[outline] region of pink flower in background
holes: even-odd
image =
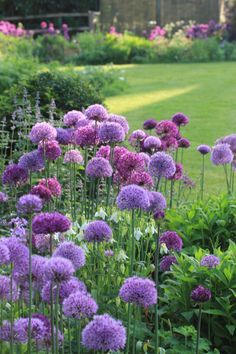
[[[47,23],[44,21],[42,21],[40,25],[41,29],[46,29],[47,27]]]
[[[158,37],[164,37],[166,33],[166,31],[162,28],[160,26],[156,26],[156,27],[152,29],[152,32],[151,30],[149,37],[147,38],[151,41],[155,40]]]

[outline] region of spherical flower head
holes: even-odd
[[[73,111],[70,111],[64,115],[64,119],[63,120],[65,125],[69,127],[75,127],[80,119],[85,119],[85,117],[83,113],[79,111],[75,110],[71,110]]]
[[[128,122],[126,118],[122,116],[113,114],[110,114],[109,117],[108,121],[111,122],[119,123],[122,127],[126,135],[127,134],[128,134],[130,127],[129,129],[129,125]]]
[[[136,185],[127,185],[129,186],[122,187],[117,197],[116,202],[117,205],[119,209],[124,210],[141,209],[146,211],[150,207],[150,203],[148,193],[145,189]]]
[[[143,159],[145,163],[145,167],[148,167],[150,162],[150,156],[146,153],[142,152],[141,151],[138,155]]]
[[[36,195],[30,194],[28,194],[23,196],[18,200],[17,207],[17,211],[19,214],[28,215],[40,212],[42,208],[43,207],[41,198]]]
[[[53,258],[49,259],[44,268],[45,274],[45,279],[49,281],[58,282],[68,281],[73,274],[75,270],[73,265],[71,261],[65,258],[61,257],[51,257]]]
[[[105,159],[101,157],[93,157],[88,163],[86,169],[86,175],[92,178],[107,178],[112,176],[113,170],[108,160]]]
[[[18,318],[14,323],[14,331],[16,335],[16,341],[22,343],[26,343],[28,340],[29,323],[29,319],[27,318]],[[44,336],[46,332],[46,329],[43,322],[40,319],[36,318],[32,318],[31,321],[31,339],[37,341],[43,339]]]
[[[106,109],[102,105],[98,104],[93,104],[95,105],[90,105],[85,111],[84,113],[87,119],[92,120],[99,121],[103,121],[108,120],[109,116],[109,115]]]
[[[169,155],[163,152],[156,152],[151,158],[149,165],[149,173],[153,176],[160,178],[164,177],[167,178],[173,176],[176,171],[176,167],[173,158]]]
[[[172,117],[172,122],[178,126],[178,127],[187,125],[189,122],[189,118],[184,114],[180,112],[175,114]]]
[[[2,192],[0,192],[0,203],[4,203],[8,201],[8,197],[6,193]]]
[[[121,322],[112,318],[112,317],[107,314],[103,314],[105,315],[94,316],[93,320],[89,323],[86,326],[82,332],[82,343],[88,350],[103,351],[116,351],[124,349],[126,342],[126,331]]]
[[[174,174],[170,177],[167,179],[171,180],[175,180],[173,181],[180,180],[182,178],[183,174],[183,165],[180,163],[175,163],[175,166],[176,170]]]
[[[29,135],[30,141],[36,144],[37,144],[43,141],[49,140],[55,140],[57,135],[57,131],[56,130],[50,123],[42,122],[41,123],[37,123],[33,126]]]
[[[191,293],[191,298],[194,302],[199,303],[203,303],[209,301],[211,298],[211,292],[210,290],[206,288],[201,285],[198,285]]]
[[[61,155],[62,152],[58,142],[56,140],[53,140],[49,141],[41,142],[38,147],[38,150],[42,157],[46,156],[45,157],[46,159],[50,161],[54,161],[58,159]]]
[[[81,127],[76,130],[75,135],[75,143],[81,147],[86,147],[96,145],[98,142],[98,138],[97,133],[94,127],[90,125],[86,125],[88,126]]]
[[[83,157],[80,152],[79,150],[75,149],[71,150],[70,150],[65,153],[64,158],[64,163],[69,163],[82,164],[83,162]]]
[[[2,182],[3,184],[7,184],[11,186],[14,186],[23,185],[27,182],[28,178],[28,174],[27,170],[24,169],[16,164],[11,164],[9,165],[8,165],[2,175]]]
[[[129,152],[125,147],[116,146],[114,149],[114,154],[113,158],[114,160],[114,164],[117,165],[121,159],[122,159],[125,154]]]
[[[84,266],[85,264],[85,254],[82,248],[74,244],[74,242],[70,241],[66,241],[62,243],[58,246],[58,247],[53,254],[54,257],[59,257],[57,256],[63,257],[70,260],[76,270]]]
[[[81,119],[77,122],[76,127],[77,128],[84,127],[90,125],[91,125],[91,121],[89,120],[85,117],[84,119]]]
[[[172,231],[167,231],[163,233],[160,238],[159,243],[162,244],[164,243],[169,251],[174,251],[179,252],[182,250],[182,246],[183,246],[182,240],[178,234],[176,232]]]
[[[190,147],[190,143],[188,139],[186,138],[180,138],[178,141],[178,147],[181,148],[188,148]]]
[[[33,187],[32,188],[30,192],[33,195],[40,197],[40,199],[44,202],[42,203],[46,203],[51,200],[52,196],[50,189],[42,185],[38,185]]]
[[[96,157],[100,157],[104,158],[109,161],[110,159],[110,146],[108,145],[104,146],[101,146],[97,152],[96,153]]]
[[[229,144],[230,146],[231,151],[234,153],[236,153],[236,134],[233,134],[226,136],[220,139],[216,142],[217,144],[222,143]]]
[[[64,300],[63,305],[63,312],[65,316],[75,318],[79,320],[80,319],[93,317],[94,313],[95,315],[98,309],[98,306],[94,299],[88,294],[83,293],[83,292],[78,291],[71,294],[70,294],[68,298]]]
[[[112,230],[108,224],[104,221],[100,220],[95,220],[97,221],[90,222],[86,227],[84,233],[84,239],[89,242],[108,242],[111,240],[112,234]]]
[[[200,144],[197,148],[197,151],[201,153],[200,154],[204,155],[208,154],[211,150],[210,146],[202,144],[201,146]]]
[[[44,268],[47,262],[47,258],[37,255],[33,255],[32,258],[32,276],[34,284],[34,286],[39,290],[44,283],[43,275],[44,277]]]
[[[161,146],[161,140],[157,137],[151,136],[149,136],[145,138],[144,143],[144,147],[145,149],[154,151],[158,150]]]
[[[159,192],[157,192],[153,191],[148,193],[150,204],[149,211],[153,212],[154,213],[157,211],[164,211],[165,208],[166,210],[167,205],[165,197]]]
[[[220,260],[217,256],[213,255],[207,255],[203,257],[200,263],[200,265],[206,267],[211,268],[215,268],[216,266],[220,264]]]
[[[120,289],[119,294],[119,295],[123,301],[147,308],[148,307],[153,305],[156,304],[157,300],[157,291],[154,282],[146,278],[136,277],[138,276],[132,276],[134,277],[127,278]]]
[[[0,265],[8,264],[10,260],[10,252],[7,246],[5,245],[0,243]]]
[[[73,129],[56,128],[57,132],[57,135],[56,139],[59,144],[64,145],[69,145],[71,142],[72,137],[72,133]]]
[[[33,217],[32,229],[35,234],[52,234],[58,232],[65,232],[69,230],[71,226],[71,223],[69,219],[65,216],[58,212],[44,212],[46,213],[41,213]]]
[[[133,171],[128,179],[127,184],[134,184],[142,187],[151,188],[153,185],[153,180],[151,176],[146,172],[138,172],[134,171],[134,173]]]
[[[153,216],[154,220],[160,221],[160,220],[164,219],[165,215],[165,212],[161,210],[156,210],[155,212],[154,210]]]
[[[178,140],[173,136],[164,136],[166,137],[162,137],[161,140],[162,145],[161,148],[164,151],[168,151],[168,150],[172,151],[177,149],[178,147]]]
[[[172,122],[167,120],[163,120],[159,122],[158,122],[156,126],[156,133],[161,136],[164,137],[169,136],[176,137],[178,134],[178,129],[175,123]]]
[[[162,272],[169,271],[172,265],[173,264],[177,264],[177,260],[175,256],[173,255],[166,255],[168,256],[164,256],[161,260],[160,265],[160,269]]]
[[[114,256],[114,252],[110,249],[109,250],[105,250],[104,253],[105,256],[108,257],[113,257]]]
[[[143,129],[146,130],[151,130],[155,128],[157,124],[157,121],[156,120],[151,118],[152,119],[148,119],[144,121],[143,125]]]
[[[11,281],[10,277],[6,276],[0,275],[0,297],[1,301],[10,301],[11,299]],[[12,299],[14,302],[18,300],[19,298],[19,290],[18,290],[16,282],[13,280],[12,281]]]
[[[132,147],[133,146],[137,146],[139,142],[145,139],[146,137],[146,133],[144,131],[140,130],[137,130],[133,131],[129,137],[129,139],[128,139]]]
[[[128,152],[124,154],[119,159],[116,165],[117,165],[117,169],[122,177],[125,179],[127,179],[130,177],[131,173],[135,171],[139,172],[143,172],[145,168],[145,163],[143,159],[138,153],[132,152]]]
[[[0,339],[1,341],[5,341],[10,342],[11,340],[11,325],[10,321],[6,320],[3,320],[3,321],[0,328]],[[15,339],[14,337],[16,336],[13,337],[15,343]]]
[[[31,172],[35,172],[43,170],[45,166],[45,164],[44,160],[42,156],[37,149],[33,151],[28,153],[26,153],[20,157],[18,164],[18,166],[26,170]]]
[[[125,137],[125,133],[123,128],[119,123],[111,122],[105,122],[100,125],[98,133],[98,137],[101,143],[115,143],[124,141]]]
[[[214,146],[211,153],[211,160],[214,165],[223,165],[231,163],[233,160],[234,156],[230,148],[229,144],[219,144],[215,146]]]
[[[13,237],[2,237],[1,240],[1,244],[5,245],[8,249],[10,254],[10,262],[15,264],[13,265],[16,265],[22,263],[22,260],[24,260],[28,262],[29,254],[29,249],[21,242],[19,238],[15,237],[11,236]]]
[[[55,197],[59,197],[62,193],[62,189],[61,185],[55,176],[54,177],[45,179],[41,179],[39,183],[39,185],[43,186],[47,188],[51,191],[51,194]]]

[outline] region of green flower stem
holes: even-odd
[[[201,193],[200,191],[201,200],[203,200],[204,194],[204,188],[205,172],[205,155],[202,155],[202,163],[201,178]]]
[[[155,257],[155,283],[157,292],[158,292],[159,284],[158,274],[159,270],[159,260],[160,246],[159,242],[160,232],[160,223],[158,223],[157,234],[156,240]],[[158,304],[158,296],[157,298],[157,302],[155,306],[155,354],[158,354],[159,342],[159,323]]]
[[[52,354],[54,354],[55,353],[54,348],[55,343],[54,338],[54,309],[53,302],[54,298],[53,289],[53,283],[51,283],[50,288],[50,309],[51,327],[51,346]],[[50,238],[50,255],[52,258],[53,248],[53,236],[51,233]]]
[[[58,339],[58,331],[59,327],[58,314],[59,296],[59,285],[57,282],[56,287],[56,294],[55,311],[56,325],[55,342],[55,350],[56,354],[60,353],[59,352]]]
[[[60,305],[60,330],[63,335],[64,330],[63,327],[63,312],[62,305]],[[62,341],[61,353],[64,354],[64,341]]]
[[[170,188],[171,186],[170,191],[170,199],[169,208],[171,209],[173,205],[173,201],[174,191],[174,185],[175,181],[173,180],[171,180],[171,184]]]
[[[202,305],[199,305],[198,323],[197,335],[196,348],[196,354],[200,354],[199,349],[200,332],[201,328],[201,323],[202,309]]]
[[[227,166],[224,164],[223,166],[225,174],[226,181],[227,189],[229,196],[231,193],[231,188],[228,176]]]
[[[12,273],[13,269],[13,263],[11,263],[10,266],[10,299],[10,317],[11,331],[10,338],[11,336],[10,345],[10,354],[13,354],[13,342],[14,338],[13,333],[14,313],[13,308],[13,277]]]
[[[28,353],[31,354],[32,348],[31,331],[32,313],[32,216],[30,213],[29,222],[29,305],[28,309],[29,315],[28,313],[29,318],[28,329]]]
[[[81,322],[80,320],[76,320],[76,328],[77,344],[77,354],[80,354],[81,352]]]
[[[133,337],[132,350],[132,354],[135,354],[136,352],[136,336],[135,338],[136,332],[136,319],[138,311],[138,310],[137,308],[136,310],[134,306],[134,317],[133,330]]]
[[[68,318],[68,335],[69,349],[69,354],[72,354],[71,338],[71,329],[70,322],[70,318]]]

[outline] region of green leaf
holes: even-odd
[[[224,312],[220,310],[214,309],[210,309],[206,310],[203,310],[202,312],[207,314],[219,316],[227,317],[227,314]]]
[[[235,331],[236,327],[235,325],[226,325],[226,327],[231,335],[233,336]]]

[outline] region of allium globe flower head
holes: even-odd
[[[71,143],[72,135],[73,130],[71,129],[57,128],[56,127],[57,135],[56,139],[59,144],[64,145],[69,145]]]
[[[7,184],[13,186],[18,186],[23,185],[27,182],[28,178],[28,174],[27,170],[24,169],[16,164],[11,164],[9,165],[8,165],[2,175],[2,182],[3,184]]]
[[[41,198],[36,195],[30,194],[29,194],[22,196],[18,201],[17,206],[17,210],[19,214],[29,215],[31,214],[38,213],[42,210],[42,206],[43,207]]]
[[[226,136],[216,141],[218,142],[216,142],[217,144],[222,143],[229,144],[230,146],[231,151],[234,153],[236,153],[236,134],[232,134],[227,136]]]
[[[178,133],[178,129],[175,123],[172,122],[167,120],[161,120],[163,121],[158,122],[155,129],[156,129],[156,133],[162,137],[172,136],[173,137],[177,137]]]
[[[175,163],[176,170],[174,174],[170,177],[167,179],[171,180],[175,180],[173,181],[180,180],[182,178],[183,174],[183,165],[180,163]]]
[[[89,125],[86,126],[78,128],[75,132],[75,143],[81,147],[87,147],[95,145],[98,143],[98,138],[96,130],[93,126]]]
[[[142,130],[137,130],[133,131],[129,137],[129,139],[128,139],[132,147],[133,146],[138,146],[140,142],[146,138],[146,133]]]
[[[160,245],[164,243],[169,251],[173,251],[180,252],[182,249],[183,244],[182,240],[178,234],[176,232],[172,231],[167,231],[161,234],[159,241]]]
[[[151,176],[146,172],[140,172],[134,171],[134,173],[133,171],[128,179],[127,184],[133,184],[144,187],[149,188],[151,188],[153,185],[153,180]]]
[[[204,256],[201,260],[200,265],[205,267],[212,268],[213,268],[220,264],[220,260],[217,256],[213,255],[208,255]]]
[[[194,302],[199,303],[203,303],[209,301],[211,298],[211,292],[210,290],[206,288],[201,285],[198,285],[191,293],[191,298]]]
[[[157,137],[151,136],[149,136],[145,138],[144,143],[144,148],[148,150],[155,151],[156,151],[160,148],[162,143],[161,144],[161,140]]]
[[[49,141],[41,142],[38,147],[38,151],[44,159],[44,156],[46,160],[53,161],[57,160],[61,155],[62,152],[58,142],[56,140],[53,140]]]
[[[69,163],[82,164],[83,162],[83,157],[80,152],[79,150],[75,149],[71,150],[70,150],[65,153],[64,158],[64,163]]]
[[[125,137],[125,133],[123,128],[119,123],[113,122],[105,122],[101,124],[98,131],[98,137],[100,142],[103,143],[116,143],[124,141]]]
[[[77,128],[84,127],[92,124],[90,123],[93,122],[89,120],[85,117],[84,119],[81,119],[77,122],[76,127]]]
[[[64,300],[63,305],[63,312],[65,316],[74,318],[79,319],[88,318],[93,317],[94,313],[95,315],[98,309],[98,306],[94,299],[88,294],[83,293],[83,292],[78,291],[69,295],[69,297]]]
[[[10,342],[11,340],[11,325],[10,321],[6,320],[3,320],[3,321],[0,328],[0,340],[3,341]],[[15,343],[15,335],[13,331],[13,339]]]
[[[53,257],[50,259],[48,261],[45,265],[44,269],[45,273],[45,280],[51,281],[56,283],[65,281],[69,280],[75,271],[74,267],[71,261],[65,258],[61,257],[57,256],[59,257]]]
[[[146,130],[151,130],[155,128],[157,124],[157,121],[156,120],[151,118],[152,119],[148,119],[144,121],[143,125],[143,129]]]
[[[11,278],[7,276],[0,275],[0,297],[1,301],[6,301],[4,300],[10,301],[11,299]],[[19,298],[19,290],[18,290],[16,282],[13,280],[12,281],[12,301],[16,302]]]
[[[81,112],[76,110],[71,110],[73,111],[70,111],[64,115],[64,119],[63,120],[65,125],[69,127],[75,127],[80,119],[85,119],[85,115]]]
[[[142,152],[141,151],[138,155],[144,160],[146,168],[147,166],[148,168],[148,166],[150,162],[150,156],[146,153]]]
[[[93,104],[95,105],[90,105],[85,111],[84,113],[87,119],[92,120],[99,121],[103,121],[108,120],[109,116],[109,115],[106,109],[102,105],[98,104]]]
[[[10,253],[8,247],[5,245],[0,243],[0,265],[7,264],[9,263],[10,259]]]
[[[121,322],[121,321],[116,320],[107,314],[103,314],[105,315],[100,315],[94,316],[93,320],[83,329],[82,334],[82,343],[86,348],[90,350],[101,351],[116,351],[124,349],[126,342],[126,331]]]
[[[56,257],[60,256],[70,260],[76,270],[84,266],[85,264],[85,254],[82,248],[78,246],[71,241],[66,241],[62,243],[61,243],[55,251],[54,250],[53,256]]]
[[[38,186],[33,186],[30,192],[33,195],[37,196],[41,199],[43,203],[47,203],[52,198],[52,194],[49,188],[46,187],[42,185],[36,185]]]
[[[111,240],[112,234],[112,230],[108,224],[104,221],[100,220],[95,220],[97,221],[90,222],[86,227],[84,233],[84,239],[89,242],[108,242]]]
[[[162,142],[161,149],[162,151],[166,151],[171,150],[169,151],[177,150],[178,148],[178,141],[175,137],[171,136],[168,136],[161,138],[161,144]]]
[[[110,158],[110,150],[111,150],[109,145],[104,146],[103,144],[96,153],[96,157],[102,157],[108,160],[109,162]]]
[[[123,160],[123,156],[127,153],[130,152],[124,147],[120,146],[115,146],[114,151],[114,157],[113,155],[114,164],[117,165],[122,158]]]
[[[171,119],[173,123],[175,123],[178,127],[187,125],[189,122],[189,118],[183,113],[179,112],[179,113],[174,114]]]
[[[45,166],[45,164],[44,160],[42,156],[37,149],[28,153],[23,154],[20,158],[18,164],[18,166],[26,170],[31,172],[35,172],[43,170]]]
[[[6,246],[7,246],[8,249],[10,254],[10,262],[15,264],[13,265],[16,265],[22,263],[22,260],[24,260],[28,262],[29,254],[29,249],[22,243],[18,237],[11,236],[13,237],[2,237],[0,243]]]
[[[208,154],[211,150],[210,146],[202,144],[201,146],[200,144],[197,148],[197,151],[201,153],[200,154],[204,155]]]
[[[2,192],[0,192],[0,203],[4,203],[8,201],[8,197],[6,193]]]
[[[29,323],[29,318],[18,318],[14,323],[14,329],[16,341],[22,343],[27,343],[28,339]],[[31,336],[32,340],[37,341],[43,339],[46,333],[47,328],[44,325],[43,321],[37,318],[32,318],[31,321]]]
[[[101,157],[93,157],[88,163],[85,171],[87,176],[91,177],[92,178],[107,178],[112,176],[113,171],[112,167],[109,162],[109,161]]]
[[[39,122],[41,123],[37,123],[33,126],[29,135],[30,140],[34,143],[37,144],[43,141],[47,141],[54,140],[56,139],[57,133],[56,129],[49,123],[43,122]]]
[[[121,155],[116,164],[117,168],[117,169],[122,177],[125,179],[129,178],[132,172],[136,171],[137,172],[143,172],[145,169],[145,162],[142,157],[138,153],[132,152],[127,152]]]
[[[165,212],[161,210],[156,210],[155,212],[154,210],[153,216],[154,220],[159,221],[165,218]]]
[[[34,285],[37,289],[40,289],[44,282],[43,275],[44,277],[44,268],[46,264],[48,259],[44,257],[37,255],[33,255],[32,258],[32,277]]]
[[[167,255],[162,258],[159,267],[160,265],[160,269],[162,272],[169,271],[171,267],[173,264],[177,264],[177,260],[175,256],[173,255]]]
[[[141,209],[145,211],[150,207],[150,203],[149,199],[148,192],[144,189],[143,188],[133,184],[134,185],[130,185],[122,187],[117,197],[116,202],[117,205],[119,209],[124,210]]]
[[[149,207],[148,211],[150,211],[154,213],[157,211],[163,211],[166,209],[167,205],[165,197],[159,192],[157,192],[153,191],[148,193],[150,203],[150,207]]]
[[[122,116],[114,114],[110,114],[109,117],[108,121],[111,122],[119,123],[122,127],[126,135],[127,134],[128,134],[130,128],[129,127],[129,126],[128,122],[126,118]]]
[[[211,160],[214,165],[223,165],[231,163],[233,160],[234,156],[230,148],[229,144],[219,144],[215,146],[214,146],[211,153]]]
[[[41,179],[39,183],[40,186],[42,186],[46,187],[50,190],[52,195],[56,197],[59,197],[62,193],[62,189],[61,185],[55,176],[54,177],[45,179]]]
[[[148,307],[153,305],[156,304],[157,300],[157,290],[153,281],[146,278],[136,277],[138,276],[132,276],[134,277],[127,278],[120,289],[119,294],[119,295],[123,301],[147,308]]]
[[[176,167],[173,158],[169,155],[163,152],[158,152],[153,155],[152,156],[149,165],[149,173],[153,176],[159,178],[165,177],[166,178],[173,176],[176,171]]]
[[[52,234],[58,232],[64,232],[68,231],[71,227],[71,223],[69,219],[65,216],[58,212],[44,212],[46,213],[41,213],[33,217],[32,229],[35,234]]]
[[[178,143],[178,147],[181,148],[188,148],[190,147],[190,143],[188,139],[186,138],[181,138],[177,141]]]

